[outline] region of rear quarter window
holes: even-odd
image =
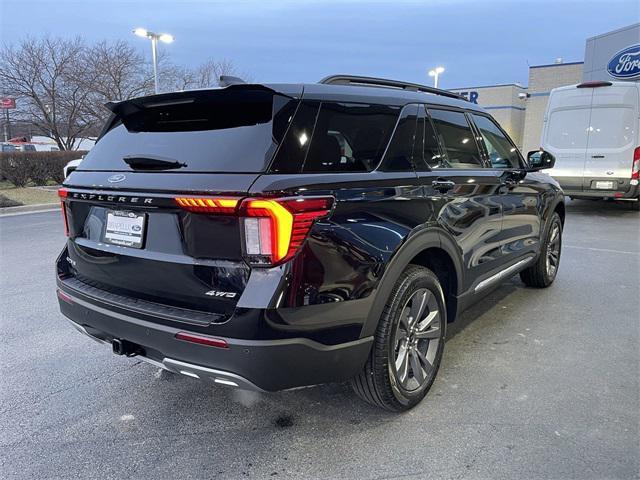
[[[302,102],[270,170],[274,173],[317,173],[340,172],[367,172],[376,168],[380,162],[395,126],[400,112],[399,107],[358,103],[315,102]]]

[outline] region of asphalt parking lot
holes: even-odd
[[[410,478],[577,478],[637,478],[640,474],[640,316],[640,215],[623,205],[585,201],[569,202],[559,277],[549,290],[526,289],[517,276],[506,282],[450,328],[442,369],[426,401],[408,413],[394,416],[360,402],[345,384],[334,384],[275,394],[257,394],[206,385],[187,378],[164,374],[136,360],[113,356],[108,349],[77,333],[59,313],[55,294],[53,263],[64,241],[60,214],[56,212],[0,218],[0,477],[5,478],[334,478],[355,479]]]

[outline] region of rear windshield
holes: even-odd
[[[266,90],[214,90],[180,94],[162,102],[141,104],[135,101],[121,107],[109,130],[99,140],[83,161],[79,170],[129,171],[133,169],[123,159],[131,157],[157,159],[167,162],[176,162],[180,165],[172,172],[225,172],[229,173],[260,172],[265,170],[285,132],[289,121],[295,110],[297,100]]]

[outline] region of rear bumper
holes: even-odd
[[[574,190],[563,188],[565,196],[569,196],[575,198],[603,198],[626,199],[636,199],[640,194],[640,187],[636,185],[631,185],[627,191],[599,190],[592,189]]]
[[[163,325],[113,311],[88,301],[65,289],[61,289],[64,294],[59,296],[60,311],[70,319],[77,329],[102,343],[111,344],[114,339],[126,340],[141,347],[140,358],[159,367],[188,376],[219,384],[241,388],[274,391],[329,382],[346,380],[356,375],[364,365],[374,338],[369,337],[335,345],[327,345],[305,338],[293,338],[273,340],[249,340],[219,337],[227,342],[229,348],[220,348],[198,344],[176,339],[175,335],[188,329]]]

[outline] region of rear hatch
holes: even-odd
[[[242,85],[221,89],[157,95],[110,105],[113,114],[99,140],[80,166],[65,182],[63,192],[69,237],[68,252],[61,274],[69,287],[122,306],[154,313],[158,316],[198,323],[223,322],[230,316],[248,280],[250,269],[243,260],[239,219],[233,212],[236,199],[246,195],[255,179],[266,170],[296,110],[301,91],[278,92],[260,85]],[[204,202],[215,215],[190,212],[189,202]]]

